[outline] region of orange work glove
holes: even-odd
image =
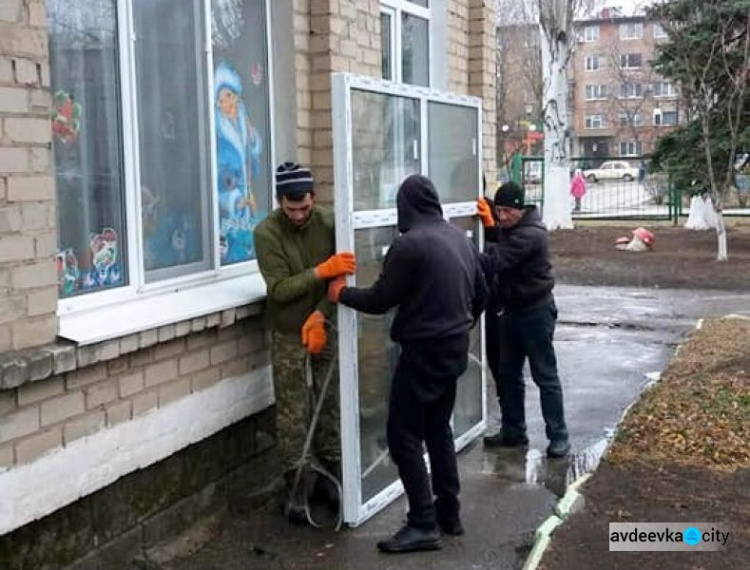
[[[477,204],[477,214],[480,218],[485,228],[490,228],[495,226],[495,221],[491,211],[491,207],[487,201],[484,197],[478,199]]]
[[[327,335],[325,329],[325,317],[321,311],[317,310],[310,315],[302,326],[301,333],[302,344],[306,347],[309,353],[314,355],[321,353],[327,342]]]
[[[350,252],[341,252],[330,257],[325,261],[319,264],[315,269],[315,275],[320,279],[332,279],[343,275],[354,274],[356,270],[356,260],[354,254]]]
[[[340,295],[342,289],[346,287],[346,278],[342,276],[335,279],[329,283],[328,288],[328,299],[334,303],[338,303]]]

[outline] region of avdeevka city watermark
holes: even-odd
[[[684,523],[673,522],[669,523],[609,523],[609,551],[716,551],[723,550],[731,543],[731,533],[726,526],[721,523]]]

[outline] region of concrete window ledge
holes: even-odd
[[[131,353],[214,327],[224,328],[244,319],[261,314],[265,303],[260,301],[234,308],[228,309],[118,338],[84,346],[62,339],[50,345],[0,355],[0,391],[13,389],[27,383],[41,381],[56,375],[70,372],[102,362],[116,359],[124,355]]]

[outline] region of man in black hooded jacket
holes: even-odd
[[[441,548],[438,524],[444,533],[456,535],[464,533],[459,516],[459,478],[450,420],[455,402],[457,378],[468,368],[469,332],[480,316],[488,292],[476,249],[462,231],[444,220],[438,195],[431,181],[420,175],[412,175],[403,182],[397,194],[398,228],[402,234],[392,242],[377,281],[369,288],[346,287],[344,278],[329,284],[329,298],[359,311],[379,315],[396,306],[397,310],[391,330],[391,338],[400,344],[401,352],[392,382],[387,430],[389,451],[397,466],[409,503],[408,523],[391,538],[377,543],[380,551],[396,553]],[[423,442],[427,446],[432,476],[432,491],[423,459]]]
[[[498,314],[487,319],[494,322],[494,330],[487,329],[487,350],[489,365],[495,379],[501,414],[502,427],[499,433],[484,438],[486,446],[517,446],[527,444],[525,417],[523,366],[528,357],[532,378],[540,390],[541,407],[549,443],[547,454],[551,457],[567,456],[570,447],[564,415],[562,386],[559,379],[553,341],[557,310],[552,292],[554,284],[549,257],[547,231],[535,206],[525,206],[522,188],[509,181],[499,188],[493,201],[494,217],[487,202],[480,198],[478,213],[483,222],[489,244],[481,257],[486,278],[492,289],[493,310]]]

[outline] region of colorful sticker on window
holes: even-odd
[[[60,90],[55,93],[54,100],[54,112],[52,122],[52,130],[57,139],[66,144],[75,142],[80,131],[82,111],[81,105],[73,99],[71,95],[65,91]]]
[[[253,179],[258,176],[260,167],[260,156],[263,149],[263,143],[260,134],[253,124],[251,115],[242,98],[243,87],[240,75],[226,62],[220,62],[215,71],[216,124],[220,234],[220,247],[221,263],[226,264],[249,260],[255,257],[253,230],[263,216],[257,207],[253,189]],[[253,81],[262,81],[262,68],[256,64],[251,71]]]

